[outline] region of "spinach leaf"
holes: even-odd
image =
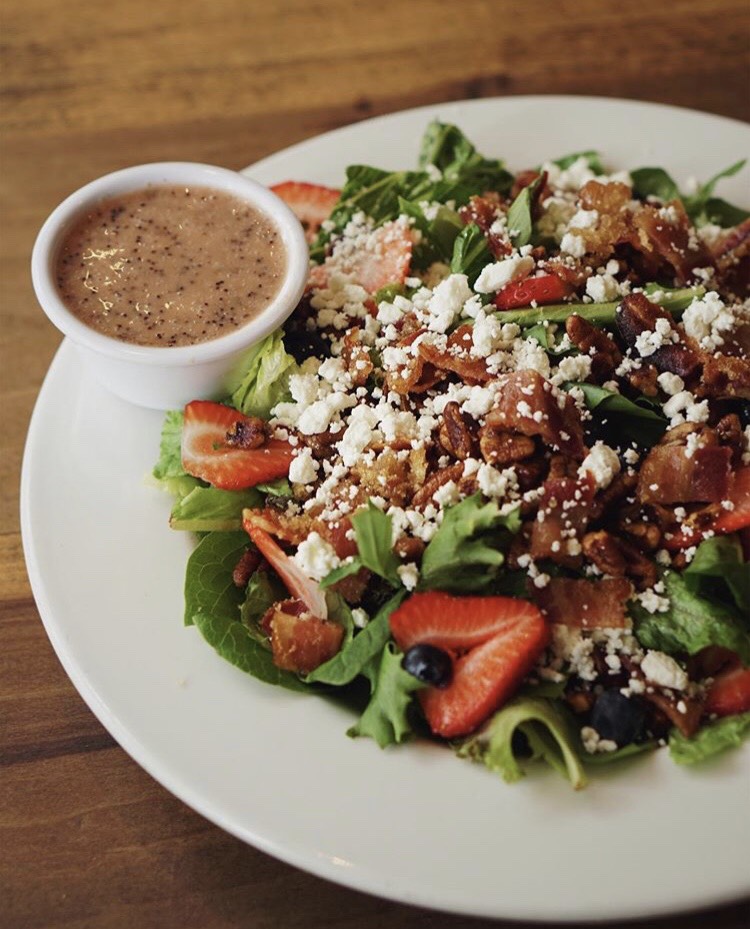
[[[242,670],[264,681],[299,691],[309,689],[296,676],[275,667],[270,652],[241,620],[240,607],[245,595],[232,582],[232,569],[248,544],[245,533],[231,533],[215,532],[205,535],[188,560],[185,585],[185,621],[187,625],[194,624],[206,640],[222,657]]]
[[[586,150],[566,155],[554,160],[553,163],[563,170],[565,170],[570,167],[581,158],[585,159],[591,171],[598,175],[603,175],[605,171],[600,155],[597,151],[591,150]]]
[[[482,269],[494,259],[489,249],[485,235],[476,224],[470,223],[465,226],[455,239],[450,266],[451,272],[455,274],[466,274],[469,284],[473,286]]]
[[[370,679],[371,691],[375,687],[379,663],[378,660],[390,636],[389,618],[405,598],[405,590],[395,594],[380,610],[374,618],[343,647],[339,653],[310,673],[305,680],[336,686],[342,686],[349,683],[362,673]]]
[[[276,330],[251,348],[237,367],[230,388],[232,406],[246,414],[268,418],[273,407],[289,397],[288,388],[290,376],[298,371],[298,366],[293,356],[285,352],[282,330]]]
[[[732,218],[737,219],[729,225],[735,225],[747,218],[750,213],[732,206],[724,201],[713,197],[714,190],[718,181],[724,178],[734,176],[745,167],[747,159],[743,159],[719,172],[707,182],[701,186],[695,194],[691,196],[683,197],[686,210],[695,223],[701,224],[710,221],[707,216],[708,212],[715,216],[719,211],[728,207]],[[708,205],[713,201],[713,206]]]
[[[691,765],[703,761],[730,748],[740,745],[744,739],[750,737],[750,712],[726,717],[705,725],[691,738],[686,738],[676,729],[672,730],[669,739],[669,754],[675,762],[682,765]]]
[[[492,584],[505,560],[501,548],[509,544],[510,536],[519,530],[521,522],[518,508],[503,516],[496,501],[483,502],[482,495],[478,493],[445,510],[443,522],[423,553],[419,590],[437,589],[456,592],[478,591]]]
[[[724,199],[711,197],[703,205],[700,213],[696,220],[699,225],[710,223],[726,228],[737,226],[750,217],[750,212],[729,203]]]
[[[196,532],[206,532],[219,531],[228,532],[242,530],[242,509],[261,506],[264,498],[254,487],[243,491],[228,491],[209,486],[197,486],[175,504],[171,512],[169,523],[172,529]]]
[[[679,653],[695,654],[709,645],[720,645],[738,653],[745,664],[750,662],[750,635],[734,611],[716,601],[705,599],[692,592],[685,577],[670,570],[663,578],[670,605],[666,612],[649,613],[638,603],[630,603],[630,608],[635,620],[635,634],[643,646],[670,654]]]
[[[622,395],[591,384],[580,382],[569,382],[564,385],[565,391],[575,387],[583,392],[587,408],[596,413],[597,417],[607,417],[621,437],[649,446],[653,445],[659,440],[666,430],[668,422],[645,398],[632,401]]]
[[[508,703],[498,712],[475,734],[462,743],[456,752],[459,756],[483,763],[509,783],[519,780],[525,774],[521,761],[543,760],[568,780],[576,790],[586,786],[587,779],[576,748],[577,738],[569,721],[558,701],[529,697],[518,697]],[[518,742],[513,738],[518,731],[523,736],[526,748],[523,759],[519,757]]]
[[[737,536],[717,536],[703,541],[698,547],[694,557],[683,573],[684,580],[692,592],[703,596],[724,595],[737,606],[750,621],[750,565],[744,561],[742,547]]]
[[[642,199],[653,196],[665,201],[671,201],[680,197],[679,189],[676,183],[664,169],[657,167],[643,167],[630,172],[633,183],[633,191],[636,196]]]
[[[392,547],[392,519],[376,507],[372,502],[368,501],[367,507],[360,510],[350,519],[355,530],[359,560],[362,565],[386,580],[394,587],[400,587],[401,583],[397,570],[400,562]]]
[[[694,195],[681,194],[675,181],[661,168],[650,167],[638,169],[630,173],[634,184],[634,194],[642,199],[654,196],[666,201],[680,199],[692,221],[699,226],[709,222],[725,227],[735,226],[750,216],[749,212],[713,196],[717,182],[723,178],[735,175],[745,166],[746,160],[741,160],[721,171],[700,187]]]
[[[412,700],[414,692],[424,686],[421,681],[404,670],[401,664],[403,655],[391,641],[383,649],[374,689],[371,699],[359,721],[346,733],[352,737],[365,736],[373,738],[382,749],[391,744],[402,742],[412,734],[412,728],[407,717],[407,712]]]
[[[534,195],[542,179],[541,174],[530,184],[522,189],[509,208],[507,216],[507,224],[511,240],[516,248],[520,248],[526,245],[531,241],[533,229],[532,210]]]

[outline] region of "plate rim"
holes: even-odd
[[[32,470],[43,411],[54,388],[54,383],[69,362],[76,348],[65,338],[56,351],[39,392],[30,421],[24,449],[21,472],[20,508],[22,545],[31,587],[46,633],[63,668],[80,695],[99,721],[131,758],[163,787],[205,818],[233,836],[287,863],[327,880],[400,903],[423,906],[436,911],[493,918],[521,919],[532,922],[589,923],[609,919],[629,919],[697,911],[746,899],[747,889],[740,888],[681,902],[606,911],[599,906],[595,915],[590,907],[584,912],[570,911],[553,917],[532,907],[522,911],[517,909],[501,913],[489,906],[464,907],[437,903],[421,892],[407,893],[403,887],[390,887],[387,880],[361,867],[353,872],[340,868],[326,856],[311,859],[307,853],[228,819],[181,774],[168,769],[104,703],[69,650],[63,631],[57,628],[54,607],[48,597],[37,554],[32,526]],[[357,127],[377,125],[395,116],[416,117],[445,107],[484,105],[505,101],[554,103],[562,101],[605,103],[674,111],[728,123],[750,131],[741,121],[684,107],[633,100],[585,95],[519,95],[465,100],[449,100],[371,117],[311,137],[267,156],[245,169],[242,173],[262,170],[280,155],[295,155],[311,142],[328,141]]]

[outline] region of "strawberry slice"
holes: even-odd
[[[538,608],[530,602],[507,597],[458,597],[439,592],[413,594],[390,618],[392,636],[403,650],[418,644],[430,644],[453,652],[469,649],[462,655],[454,658],[452,682],[443,689],[427,688],[419,692],[419,698],[431,731],[445,738],[451,738],[471,732],[511,696],[539,657],[548,642],[549,630]]]
[[[665,547],[671,551],[683,549],[699,544],[704,539],[704,533],[710,529],[715,534],[724,534],[747,529],[750,525],[750,465],[738,469],[735,473],[728,496],[732,509],[727,510],[723,509],[710,526],[706,526],[703,531],[695,530],[687,533],[680,531],[675,532],[672,538],[665,541]]]
[[[555,274],[549,274],[524,280],[506,285],[496,296],[494,301],[499,310],[506,310],[529,307],[532,303],[542,305],[561,302],[574,291],[572,287]]]
[[[325,593],[314,580],[307,577],[292,558],[286,554],[266,531],[253,523],[253,512],[246,509],[243,513],[243,526],[258,549],[279,575],[291,595],[305,604],[313,615],[320,619],[327,619],[328,614]]]
[[[314,240],[321,225],[330,215],[340,196],[340,190],[304,182],[292,181],[287,181],[271,186],[271,190],[290,207],[302,224],[305,231],[306,238],[310,243]]]
[[[309,286],[319,289],[325,287],[331,274],[338,273],[346,276],[372,294],[389,284],[402,284],[408,275],[411,262],[413,244],[409,227],[398,221],[391,221],[375,229],[368,237],[365,243],[352,254],[339,254],[335,249],[322,265],[313,266],[308,281]]]
[[[239,424],[253,422],[251,418],[228,406],[208,401],[196,400],[185,406],[181,450],[183,468],[188,474],[206,481],[219,489],[238,490],[288,475],[293,455],[293,449],[288,443],[272,439],[265,442],[260,448],[249,449],[233,446],[227,439],[227,434]]]
[[[750,668],[745,668],[738,662],[717,676],[707,694],[704,708],[706,713],[721,716],[733,715],[750,711]]]

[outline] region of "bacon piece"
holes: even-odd
[[[696,448],[690,457],[683,446],[657,446],[651,450],[641,467],[637,490],[638,499],[643,503],[668,504],[702,502],[718,503],[727,498],[731,487],[731,449],[726,447],[708,446]]]
[[[633,214],[632,221],[642,246],[656,253],[674,270],[676,278],[683,284],[696,279],[692,269],[699,268],[713,267],[714,263],[713,258],[705,246],[696,235],[694,228],[680,200],[674,200],[661,209],[645,203]]]
[[[625,628],[630,624],[624,607],[632,592],[632,585],[624,578],[608,578],[595,581],[557,577],[551,579],[546,587],[534,590],[534,600],[551,623],[562,624],[572,628],[588,629],[597,628]]]
[[[420,357],[440,371],[447,371],[457,373],[466,384],[477,384],[487,382],[490,378],[484,359],[472,357],[469,350],[472,344],[472,328],[468,325],[461,325],[448,337],[446,348],[441,348],[428,340],[424,340],[419,343],[418,350]]]
[[[277,604],[268,620],[264,616],[264,622],[270,630],[271,644],[274,664],[279,668],[301,674],[309,673],[320,665],[334,656],[340,649],[344,634],[344,628],[336,623],[316,617],[304,612],[300,615],[291,614]]]
[[[653,692],[646,691],[643,695],[644,699],[650,702],[670,720],[672,724],[678,728],[682,735],[688,738],[695,734],[699,727],[701,718],[703,714],[703,702],[694,697],[690,697],[684,694],[679,694],[679,702],[684,704],[685,712],[680,712],[677,706],[678,700],[670,694],[668,695],[654,688]]]
[[[742,300],[750,296],[750,217],[733,230],[722,243],[716,264],[723,289]]]
[[[373,370],[374,366],[367,348],[360,340],[360,327],[354,327],[344,335],[341,356],[350,375],[355,387],[364,386]]]
[[[579,541],[591,517],[591,504],[597,488],[589,472],[583,478],[552,478],[545,481],[536,518],[532,525],[530,551],[533,559],[548,558],[559,563],[568,563],[580,553],[581,547]],[[569,547],[568,542],[573,542],[573,551]]]
[[[473,196],[466,205],[460,207],[458,212],[464,224],[476,224],[486,236],[488,245],[495,258],[503,258],[512,252],[512,245],[506,235],[495,234],[491,230],[494,223],[504,212],[504,204],[500,195],[494,192],[488,192],[481,196]]]
[[[616,320],[617,327],[622,337],[629,346],[633,349],[639,335],[646,331],[655,331],[657,319],[668,319],[670,326],[682,336],[680,343],[667,343],[649,356],[647,361],[657,367],[659,371],[668,371],[688,381],[699,374],[702,360],[700,354],[685,343],[685,336],[681,326],[675,325],[673,318],[663,308],[649,300],[644,294],[639,292],[625,297],[618,309]]]
[[[540,436],[545,443],[579,460],[585,456],[586,450],[583,439],[583,428],[579,413],[573,400],[566,394],[557,390],[540,374],[533,370],[523,370],[502,376],[497,382],[499,390],[499,406],[489,412],[486,417],[486,425],[497,430],[517,432],[527,436]]]

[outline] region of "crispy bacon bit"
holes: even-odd
[[[678,700],[671,694],[667,694],[654,688],[652,692],[646,691],[642,696],[651,703],[671,721],[685,737],[690,738],[698,730],[703,712],[703,704],[701,700],[680,693]],[[678,707],[678,703],[683,703],[685,711],[681,713]]]
[[[344,628],[336,623],[318,618],[308,613],[294,615],[281,608],[277,604],[267,622],[267,626],[270,630],[271,645],[274,664],[279,668],[301,674],[307,674],[337,654],[340,649],[344,634]]]
[[[353,327],[344,337],[342,349],[342,358],[355,387],[364,386],[375,367],[374,366],[367,349],[360,341],[360,327]]]
[[[590,505],[596,489],[590,473],[581,478],[553,478],[545,481],[536,518],[532,527],[530,553],[534,559],[549,558],[557,563],[566,564],[575,564],[581,549],[577,540],[586,528],[591,515]]]
[[[226,443],[234,448],[247,449],[257,449],[265,443],[267,436],[267,425],[263,419],[247,415],[244,419],[238,421],[226,434]]]
[[[462,412],[458,402],[452,401],[445,406],[439,431],[439,439],[442,446],[453,457],[463,461],[475,454],[476,440],[473,434],[472,421],[468,415]]]
[[[583,353],[592,357],[592,374],[599,383],[610,378],[622,360],[622,354],[613,339],[609,338],[605,332],[596,327],[579,315],[574,313],[566,321],[566,332],[573,344]]]
[[[583,439],[583,428],[579,413],[573,400],[566,394],[554,390],[541,374],[533,370],[523,370],[502,376],[499,380],[499,406],[489,412],[486,417],[486,424],[495,429],[515,432],[528,436],[540,436],[544,442],[582,461],[586,451]]]
[[[248,549],[242,555],[233,570],[232,578],[235,586],[242,589],[246,587],[251,577],[258,568],[262,561],[261,555],[255,549]]]
[[[530,437],[498,429],[485,425],[480,430],[479,437],[480,449],[482,456],[486,462],[502,467],[527,459],[534,454],[536,447],[534,439]]]
[[[493,233],[491,229],[496,219],[504,213],[503,201],[499,194],[492,192],[488,192],[483,196],[472,196],[468,204],[459,208],[459,214],[464,224],[474,223],[484,232],[490,249],[496,258],[503,258],[512,252],[512,246],[509,240],[504,236]]]
[[[444,375],[434,366],[426,362],[424,357],[420,352],[415,355],[410,355],[408,362],[403,367],[395,371],[391,371],[387,374],[386,383],[387,389],[403,395],[411,393],[423,393],[443,379]],[[404,336],[396,345],[401,348],[407,348],[420,336],[428,330],[417,328]]]
[[[488,381],[491,376],[487,370],[486,363],[483,359],[472,357],[469,353],[469,349],[472,343],[471,326],[467,325],[461,325],[448,337],[446,349],[442,349],[426,340],[419,343],[418,351],[420,356],[429,364],[440,371],[456,373],[467,384],[479,384]]]
[[[681,446],[660,446],[651,449],[640,470],[637,492],[639,500],[644,503],[670,504],[700,502],[718,503],[727,498],[731,484],[731,449],[724,447],[710,446],[697,448],[689,455],[687,449]]]
[[[649,204],[642,205],[633,215],[633,224],[639,236],[641,244],[657,254],[672,268],[678,281],[683,284],[695,279],[693,269],[700,268],[713,267],[713,258],[695,233],[694,228],[680,200],[675,200],[660,209]]]
[[[722,290],[742,300],[750,296],[750,218],[748,218],[727,236],[720,248],[720,252],[716,262],[722,283]]]
[[[595,581],[557,577],[551,579],[546,587],[534,591],[534,599],[550,622],[566,625],[571,628],[589,629],[598,628],[625,628],[630,624],[624,607],[632,592],[631,583],[621,578],[607,578]]]
[[[681,327],[676,327],[670,314],[661,307],[653,303],[641,292],[626,296],[618,309],[616,323],[621,336],[630,347],[634,348],[638,336],[645,331],[655,331],[657,319],[667,319],[672,327],[684,336]],[[684,343],[684,339],[678,343],[668,343],[657,350],[647,358],[660,371],[668,371],[678,375],[685,380],[690,380],[699,374],[701,366],[701,359],[698,353]]]

